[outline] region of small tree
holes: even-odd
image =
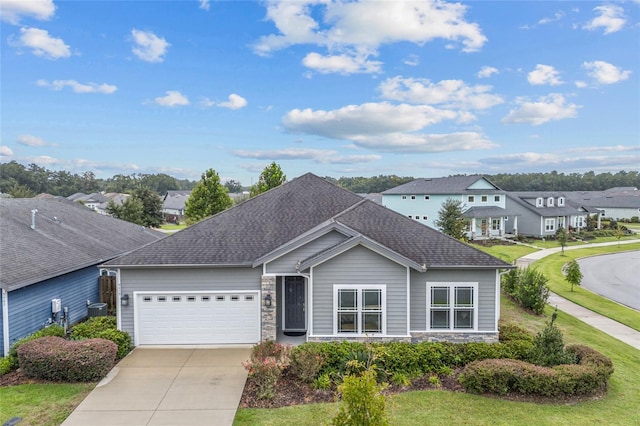
[[[580,269],[578,262],[574,259],[567,264],[566,271],[566,275],[565,280],[571,284],[571,291],[573,292],[574,285],[576,286],[580,286],[583,275]]]
[[[562,255],[564,255],[565,251],[565,246],[566,248],[568,238],[567,233],[564,227],[560,227],[556,232],[556,236],[557,240],[561,247]]]
[[[144,225],[143,218],[144,206],[141,200],[133,197],[128,197],[121,205],[117,205],[113,200],[110,200],[105,211],[116,218],[140,225]]]
[[[228,194],[228,190],[221,184],[219,176],[214,169],[210,169],[201,175],[201,179],[191,193],[185,204],[185,212],[188,223],[193,223],[220,212],[232,206],[232,200]]]
[[[563,364],[575,364],[576,360],[575,356],[571,353],[565,351],[562,331],[555,326],[555,321],[557,317],[557,307],[552,315],[552,319],[547,324],[544,329],[539,332],[534,339],[533,347],[529,355],[529,361],[534,364],[542,366],[550,367]]]
[[[435,225],[444,233],[456,239],[460,239],[464,238],[466,222],[462,212],[462,201],[451,199],[446,199],[438,213],[438,218],[435,222]]]
[[[278,164],[273,162],[266,167],[261,174],[257,183],[250,188],[250,196],[253,197],[281,185],[286,181],[286,177]]]
[[[141,218],[143,226],[152,227],[159,227],[162,223],[163,218],[162,211],[162,201],[158,194],[152,190],[146,187],[140,187],[135,190],[130,198],[140,200],[143,206],[142,216]]]
[[[623,227],[623,226],[617,223],[614,229],[614,235],[618,242],[618,248],[620,245],[620,241],[621,239],[625,234]]]
[[[372,368],[361,373],[361,375],[349,375],[345,377],[343,383],[337,388],[342,397],[342,405],[338,414],[331,423],[336,426],[382,426],[389,425],[390,423],[386,413],[386,397],[380,392],[386,387],[383,385],[378,385],[376,381],[376,373]]]

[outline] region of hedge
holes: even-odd
[[[549,368],[534,365],[520,360],[504,359],[490,359],[475,361],[465,366],[458,378],[460,383],[467,391],[477,393],[492,393],[502,395],[510,392],[514,392],[552,397],[567,395],[584,395],[593,393],[605,386],[614,369],[611,360],[598,352],[588,347],[579,345],[567,346],[566,350],[574,354],[578,360],[578,364],[565,364]]]
[[[132,347],[131,338],[129,334],[123,331],[117,330],[116,325],[116,318],[105,316],[103,317],[93,317],[84,322],[77,324],[73,328],[70,336],[72,340],[76,340],[100,338],[110,340],[118,345],[117,359],[121,359],[131,351]]]
[[[0,360],[0,375],[5,374],[17,368],[18,368],[18,348],[23,344],[32,340],[47,336],[52,336],[65,337],[65,332],[63,326],[54,323],[53,325],[43,328],[15,342],[10,349],[8,354]]]
[[[107,374],[114,365],[118,348],[116,344],[108,340],[102,339],[91,339],[79,341],[69,341],[56,336],[47,336],[24,343],[18,349],[18,356],[20,367],[26,376],[47,380],[69,382],[86,382],[99,380]]]

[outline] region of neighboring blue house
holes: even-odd
[[[68,325],[77,322],[87,317],[87,301],[98,302],[99,294],[98,278],[100,269],[96,266],[105,261],[161,238],[164,234],[127,222],[97,214],[79,204],[62,198],[44,199],[6,199],[0,199],[0,283],[1,293],[0,316],[0,353],[3,357],[14,342],[54,322],[61,322],[65,306],[68,311]],[[60,300],[60,312],[54,314],[52,300]]]
[[[517,229],[518,214],[506,208],[506,193],[483,176],[473,175],[471,176],[457,176],[441,178],[421,178],[382,192],[382,204],[387,207],[421,223],[437,229],[435,223],[438,219],[439,211],[446,200],[451,199],[461,202],[462,210],[470,222],[468,233],[469,238],[473,239],[479,237],[500,237],[505,236],[509,229]]]
[[[118,311],[118,326],[133,336],[135,345],[196,345],[253,343],[266,340],[289,341],[365,340],[394,341],[498,341],[498,321],[500,314],[500,272],[514,266],[311,174],[305,174],[161,240],[105,263],[103,267],[116,269],[119,298],[130,301]]]

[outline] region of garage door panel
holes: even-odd
[[[136,313],[138,344],[213,344],[236,343],[257,343],[260,338],[260,301],[258,292],[246,293],[180,294],[176,293],[148,294],[138,295],[136,302]]]

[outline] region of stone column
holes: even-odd
[[[261,341],[271,340],[275,341],[277,337],[276,324],[276,308],[277,304],[276,295],[276,277],[264,275],[261,278],[262,301],[261,299]],[[271,306],[267,307],[265,304],[265,298],[267,295],[271,295]]]

